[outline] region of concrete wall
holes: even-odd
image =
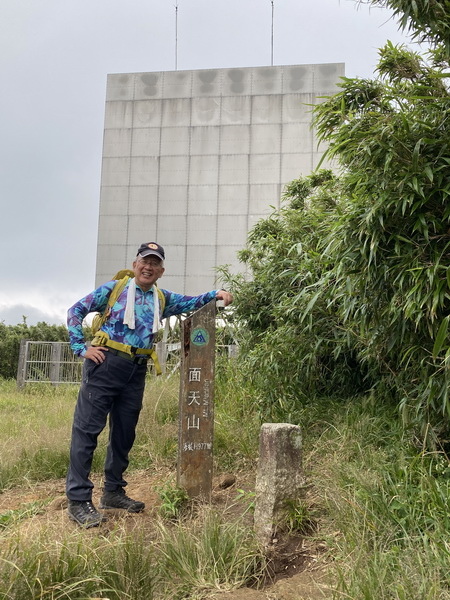
[[[310,173],[317,165],[321,156],[311,124],[311,106],[321,101],[318,97],[334,93],[340,77],[344,75],[344,64],[326,64],[123,74],[108,75],[107,87],[96,277],[96,284],[109,280],[119,268],[129,267],[141,242],[156,241],[166,248],[166,273],[161,281],[162,287],[183,293],[196,294],[216,287],[214,266],[230,263],[234,272],[242,270],[235,253],[244,246],[247,233],[258,220],[271,212],[271,206],[278,207],[284,186],[293,179]]]

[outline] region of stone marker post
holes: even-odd
[[[177,480],[177,485],[185,489],[190,497],[210,498],[212,487],[213,455],[214,391],[215,347],[215,329],[216,301],[211,301],[182,322],[181,368],[179,406],[179,426]]]
[[[254,520],[255,532],[260,543],[265,547],[269,546],[276,531],[277,525],[282,517],[286,501],[299,499],[304,485],[304,477],[302,467],[302,440],[300,426],[282,423],[269,423],[262,425],[260,434],[259,457],[255,490],[256,498]]]

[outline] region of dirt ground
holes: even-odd
[[[262,589],[241,588],[232,592],[215,593],[212,600],[323,600],[331,597],[328,574],[323,556],[326,549],[323,543],[292,536],[276,540],[269,553],[271,574]],[[64,480],[52,480],[24,487],[10,489],[0,494],[0,515],[12,510],[22,510],[34,502],[41,501],[45,503],[42,511],[30,518],[21,521],[20,526],[26,529],[44,526],[54,529],[56,536],[58,531],[67,532],[68,528],[78,528],[76,524],[69,520],[66,513],[67,501],[64,492]],[[135,528],[152,530],[155,514],[159,507],[160,501],[156,489],[169,479],[171,473],[165,472],[142,471],[129,474],[127,491],[130,496],[145,502],[146,508],[142,513],[132,514],[117,510],[104,511],[108,520],[99,527],[86,530],[86,535],[104,535],[115,528],[120,521],[130,532]],[[245,475],[239,476],[226,474],[215,478],[211,504],[231,514],[244,509],[244,504],[235,501],[239,490],[253,491],[254,483],[251,477]],[[93,502],[98,506],[102,482],[94,477],[94,489]],[[247,519],[252,519],[251,512],[247,511]]]

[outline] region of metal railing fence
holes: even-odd
[[[22,387],[28,383],[50,383],[54,385],[65,384],[77,384],[81,383],[83,359],[74,355],[68,342],[52,342],[21,340],[17,377],[17,387]],[[158,342],[156,347],[160,363],[164,374],[170,376],[179,369],[181,343]],[[229,357],[235,356],[237,345],[219,346],[226,351]],[[151,362],[148,368],[152,368]]]
[[[49,382],[54,385],[63,384],[80,384],[81,378],[83,361],[84,360],[74,355],[68,342],[52,342],[21,340],[17,378],[17,385],[21,387],[28,383],[38,383]]]

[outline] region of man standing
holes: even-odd
[[[223,290],[214,290],[195,297],[181,295],[155,287],[156,282],[164,273],[165,250],[157,243],[151,242],[140,245],[133,266],[134,277],[129,280],[110,309],[109,316],[88,348],[85,343],[82,327],[84,317],[91,312],[104,312],[108,305],[108,300],[117,283],[113,280],[101,286],[72,306],[68,312],[68,324],[70,343],[74,353],[86,359],[83,366],[83,376],[74,415],[70,453],[70,463],[66,484],[69,517],[84,527],[98,526],[104,519],[92,503],[93,482],[89,479],[93,456],[98,436],[104,428],[109,414],[109,436],[104,475],[104,490],[99,504],[102,509],[118,508],[131,512],[141,512],[145,507],[144,503],[127,497],[124,489],[127,483],[122,476],[129,464],[128,456],[135,439],[135,431],[142,405],[148,359],[152,351],[153,339],[161,319],[198,309],[215,298],[223,300],[226,306],[232,302],[232,295]]]

